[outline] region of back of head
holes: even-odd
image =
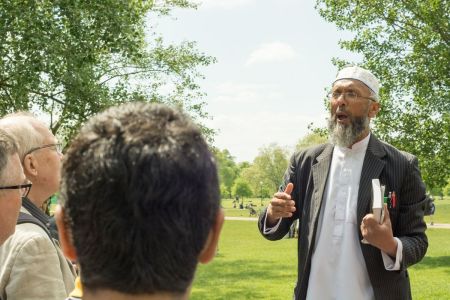
[[[76,249],[83,287],[90,290],[107,289],[129,294],[152,294],[160,292],[185,293],[192,281],[199,256],[219,209],[219,192],[216,168],[213,158],[198,128],[184,114],[162,105],[139,103],[130,103],[111,108],[89,120],[72,143],[64,158],[61,188],[61,199]]]
[[[13,138],[6,132],[2,129],[0,129],[0,184],[4,184],[4,182],[8,179],[7,177],[9,173],[7,169],[8,162],[11,156],[17,153],[18,151],[16,144]]]
[[[0,128],[4,129],[7,132],[12,135],[17,144],[20,159],[23,160],[26,153],[31,149],[42,144],[43,138],[41,131],[40,133],[41,128],[46,128],[45,124],[35,118],[33,114],[26,112],[19,112],[4,116],[0,121]]]
[[[0,186],[4,187],[22,183],[20,182],[16,182],[18,174],[22,172],[19,161],[18,162],[17,148],[16,144],[12,137],[0,128]],[[0,247],[6,239],[14,233],[16,223],[21,203],[19,195],[16,191],[5,189],[0,189]],[[17,168],[17,170],[13,170],[13,168]],[[13,196],[15,193],[17,196]]]

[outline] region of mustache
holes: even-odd
[[[336,121],[338,112],[339,113],[345,113],[349,119],[353,120],[353,114],[350,112],[344,107],[340,107],[334,112],[331,111],[331,119],[332,121]]]

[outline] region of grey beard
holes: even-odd
[[[358,138],[359,138],[363,131],[369,128],[369,118],[366,116],[358,117],[348,116],[350,119],[350,123],[347,125],[340,124],[336,122],[336,115],[333,115],[328,121],[329,138],[331,143],[338,146],[348,148],[355,143]]]

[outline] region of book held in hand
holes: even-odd
[[[384,215],[384,209],[383,205],[384,201],[384,191],[385,187],[381,185],[379,179],[372,179],[372,212],[377,220],[378,220],[381,225],[383,223]]]
[[[380,224],[382,224],[384,219],[384,198],[385,186],[381,185],[379,179],[372,179],[372,212],[375,218],[379,223]],[[368,242],[364,239],[360,241],[364,244],[368,244]]]

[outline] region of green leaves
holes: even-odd
[[[237,178],[235,182],[234,183],[232,190],[233,194],[242,198],[245,197],[251,197],[253,194],[253,192],[249,185],[245,180],[241,178]]]
[[[288,159],[289,151],[286,149],[275,144],[271,144],[271,145],[260,148],[257,156],[254,160],[253,163],[246,168],[242,169],[240,176],[247,182],[248,182],[255,194],[262,188],[265,193],[266,194],[270,195],[277,191],[283,177],[285,171],[288,165]]]
[[[221,187],[221,192],[222,196],[230,198],[237,195],[247,197],[251,196],[268,197],[277,191],[288,164],[288,150],[275,144],[260,148],[258,155],[252,163],[244,162],[237,164],[227,149],[221,150],[213,149],[218,166],[218,170]]]
[[[450,128],[448,115],[450,110],[450,28],[449,24],[450,6],[449,1],[437,0],[416,0],[412,1],[376,0],[347,1],[341,0],[317,0],[316,5],[320,14],[328,21],[335,23],[339,28],[355,32],[354,40],[340,42],[342,48],[363,54],[365,60],[364,65],[378,76],[382,84],[381,95],[382,110],[375,121],[375,133],[398,148],[412,153],[418,156],[425,181],[430,188],[444,186],[450,176]],[[339,66],[350,63],[335,59],[334,63]]]
[[[157,101],[184,108],[198,123],[207,116],[203,109],[202,94],[196,80],[203,77],[198,73],[197,68],[213,63],[214,59],[196,50],[195,43],[188,42],[178,45],[165,45],[162,38],[151,32],[148,40],[145,39],[145,26],[146,16],[150,14],[155,17],[169,13],[172,8],[177,7],[183,8],[196,6],[186,1],[177,0],[147,1],[119,1],[46,0],[37,2],[23,1],[1,1],[0,9],[0,114],[21,110],[37,110],[51,115],[51,129],[68,140],[82,123],[90,116],[114,104],[130,101]],[[201,124],[206,134],[213,133]]]

